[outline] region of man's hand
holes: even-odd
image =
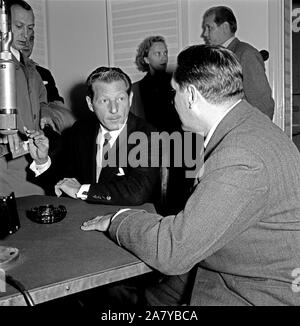
[[[62,192],[66,193],[69,196],[73,198],[77,198],[76,195],[81,187],[81,184],[74,178],[64,178],[64,179],[59,181],[55,186],[55,192],[58,197],[61,196]]]
[[[85,231],[98,230],[96,231],[106,232],[110,226],[112,217],[116,214],[114,212],[113,214],[109,214],[102,216],[98,216],[92,219],[87,221],[82,224],[81,229]]]
[[[47,125],[49,125],[54,131],[59,132],[57,129],[55,124],[52,118],[50,117],[42,117],[40,121],[40,125],[41,129],[45,129],[43,128]]]
[[[25,131],[29,139],[29,148],[30,154],[35,163],[39,165],[46,163],[48,159],[49,141],[47,137],[41,132],[38,131],[25,129]]]

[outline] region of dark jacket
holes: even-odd
[[[62,153],[57,160],[54,156],[52,170],[56,171],[54,176],[52,172],[52,183],[66,177],[76,178],[82,184],[90,184],[87,201],[104,204],[121,205],[139,205],[153,200],[154,191],[159,178],[159,167],[150,167],[151,155],[153,159],[155,153],[150,151],[150,133],[156,130],[143,120],[130,113],[127,121],[127,125],[120,134],[111,150],[109,152],[109,159],[116,157],[116,162],[112,161],[114,166],[107,166],[102,168],[99,180],[96,183],[96,157],[97,149],[96,140],[100,126],[99,120],[95,117],[90,119],[77,121],[65,134],[62,146]],[[130,152],[136,145],[134,144],[128,144],[128,139],[134,131],[145,135],[146,144],[137,148],[142,150],[141,158],[147,158],[146,167],[137,166],[133,167],[128,164],[128,156]],[[120,150],[124,155],[119,160]]]

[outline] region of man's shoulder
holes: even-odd
[[[259,52],[254,46],[249,43],[242,41],[238,40],[240,39],[235,39],[233,45],[234,46],[232,50],[237,54],[240,53],[244,53],[246,52],[255,54],[259,54]]]

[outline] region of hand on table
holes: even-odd
[[[62,192],[66,193],[69,196],[73,198],[77,198],[77,196],[76,195],[81,187],[81,184],[74,178],[64,178],[64,179],[59,181],[55,186],[55,192],[58,197],[61,196]]]
[[[101,216],[98,216],[94,218],[83,223],[81,227],[82,230],[87,231],[97,230],[98,231],[105,232],[107,231],[109,227],[111,222],[111,218],[116,214],[114,213],[105,215]]]

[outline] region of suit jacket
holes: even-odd
[[[17,106],[18,113],[17,116],[17,126],[21,136],[23,136],[25,141],[28,137],[24,137],[24,126],[32,130],[40,130],[40,119],[43,115],[42,111],[48,109],[47,98],[47,93],[40,76],[35,69],[35,63],[31,60],[21,55],[20,62],[13,56],[13,60],[16,66],[16,84]],[[29,162],[32,161],[29,154],[26,155],[13,159],[8,155],[0,157],[0,195],[6,195],[13,191],[14,191],[16,197],[32,195],[44,195],[44,189],[37,184],[36,180],[28,171]],[[7,146],[0,144],[0,147]]]
[[[47,94],[48,102],[59,101],[63,102],[64,104],[64,100],[63,97],[60,96],[54,79],[50,71],[42,66],[36,65],[36,68],[42,79],[47,91]]]
[[[96,117],[83,121],[77,121],[66,134],[63,145],[63,155],[58,161],[54,158],[52,162],[59,162],[59,167],[54,167],[56,174],[56,180],[66,177],[76,178],[82,184],[91,184],[86,201],[104,204],[121,205],[139,205],[153,200],[154,196],[154,191],[158,181],[159,175],[159,167],[150,167],[151,153],[150,135],[155,129],[149,125],[143,120],[130,113],[128,117],[127,124],[117,139],[114,145],[109,152],[109,159],[112,159],[112,166],[106,166],[102,168],[98,182],[96,182],[96,157],[97,149],[96,140],[100,126],[98,119]],[[128,144],[128,140],[133,132],[140,132],[146,137],[143,146],[141,156],[146,159],[145,167],[138,166],[133,168],[128,162],[128,155],[136,144]]]
[[[237,38],[236,38],[226,47],[230,50],[235,53],[242,67],[243,73],[243,84],[245,95],[245,99],[252,105],[256,107],[272,119],[273,119],[274,109],[274,101],[272,97],[272,92],[265,73],[265,69],[264,62],[261,55],[259,51],[249,44],[241,41]]]
[[[115,217],[108,231],[112,239],[135,254],[149,265],[163,273],[170,275],[182,274],[196,267],[197,272],[191,300],[191,305],[300,305],[300,295],[293,291],[293,284],[296,280],[295,268],[300,267],[300,154],[296,147],[288,137],[261,112],[243,100],[227,114],[217,127],[205,151],[205,163],[202,176],[183,210],[175,216],[164,217],[137,210],[130,210]]]
[[[133,92],[133,98],[131,108],[131,112],[147,121],[160,131],[166,131],[170,133],[176,131],[181,131],[181,122],[175,108],[173,103],[174,95],[171,85],[172,74],[162,72],[152,75],[148,72],[142,79],[134,83],[132,88]]]

